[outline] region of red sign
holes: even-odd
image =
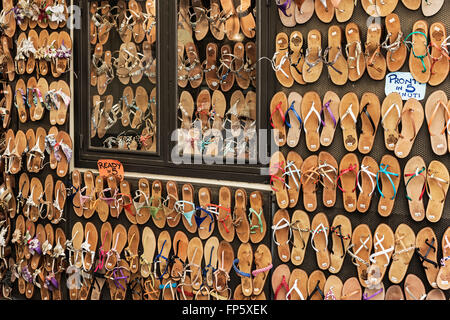
[[[115,160],[107,159],[106,159],[104,160],[98,160],[97,165],[98,163],[98,168],[100,176],[106,178],[110,176],[116,176],[120,182],[124,179],[124,168],[120,161]]]

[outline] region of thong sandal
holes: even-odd
[[[255,37],[256,33],[255,29],[256,27],[256,23],[251,8],[251,0],[240,0],[240,4],[236,8],[236,13],[240,20],[240,27],[242,31],[242,32],[247,38],[251,39]]]
[[[293,148],[297,146],[301,133],[302,125],[303,123],[300,115],[301,113],[301,108],[302,96],[296,92],[290,92],[288,99],[288,105],[290,106],[287,110],[285,116],[285,125],[289,128],[287,133],[286,142],[289,147]],[[287,119],[289,115],[289,122]]]
[[[308,212],[312,212],[316,210],[317,206],[317,191],[318,183],[320,180],[320,173],[318,168],[319,164],[317,155],[311,155],[303,161],[301,169],[302,175],[301,179],[303,194],[303,203],[304,207]]]
[[[370,287],[365,288],[362,300],[385,300],[385,288],[383,283],[382,283],[379,285],[374,287],[368,288]]]
[[[444,4],[444,0],[422,0],[422,11],[423,15],[427,17],[432,16],[439,12],[443,6]]]
[[[305,53],[305,62],[303,66],[303,73],[302,71],[303,78],[306,83],[314,83],[319,79],[323,69],[322,48],[321,44],[322,38],[321,34],[319,30],[314,29],[314,30],[309,31],[307,39],[308,41],[308,46]]]
[[[370,206],[371,201],[374,193],[376,189],[376,177],[378,173],[379,168],[377,162],[373,158],[369,156],[365,156],[362,161],[358,174],[357,184],[359,191],[359,195],[357,201],[357,208],[358,212],[363,213],[367,212]]]
[[[448,149],[447,144],[448,142],[445,135],[445,131],[447,130],[447,122],[450,117],[450,111],[446,104],[448,104],[447,95],[443,90],[437,90],[429,96],[425,106],[425,112],[426,118],[428,125],[428,129],[430,137],[432,150],[437,155],[441,156],[447,153]]]
[[[310,275],[308,279],[308,283],[307,285],[308,291],[308,295],[307,300],[324,300],[325,298],[324,288],[326,281],[326,277],[324,273],[320,270],[314,270]]]
[[[123,225],[117,224],[112,235],[112,245],[110,249],[107,253],[105,264],[106,270],[111,271],[118,265],[121,259],[120,257],[121,253],[125,246],[127,241],[127,231]]]
[[[241,285],[244,296],[250,297],[253,293],[253,285],[252,281],[251,268],[253,260],[253,253],[252,246],[248,243],[242,243],[238,249],[237,258],[233,262],[233,267],[236,272],[241,279]]]
[[[315,0],[293,0],[296,4],[295,13],[295,19],[297,24],[304,24],[310,20],[313,15],[315,10],[314,1]]]
[[[400,182],[400,174],[401,170],[400,165],[397,159],[390,155],[384,155],[381,160],[378,173],[376,179],[378,192],[379,192],[381,197],[378,204],[378,213],[383,217],[388,217],[392,212],[395,200]],[[382,186],[380,189],[380,183]]]
[[[140,234],[137,225],[131,225],[129,229],[128,230],[128,245],[125,249],[125,256],[130,268],[130,272],[134,274],[138,272],[139,270],[139,259],[138,250],[140,239]]]
[[[359,126],[360,135],[358,143],[358,150],[363,154],[367,154],[372,150],[380,118],[381,107],[380,102],[376,94],[369,92],[365,92],[361,98],[360,109],[360,122],[356,124]]]
[[[26,85],[23,79],[21,77],[17,82],[16,84],[14,96],[14,104],[18,111],[18,116],[21,123],[25,123],[28,119],[28,113],[26,108],[27,104],[27,97],[26,93],[27,89]]]
[[[303,50],[303,37],[300,31],[293,31],[290,35],[289,45],[291,53],[289,56],[290,62],[290,70],[291,74],[295,81],[299,84],[305,84],[302,73],[303,73],[303,66],[305,60]]]
[[[344,207],[347,212],[354,212],[356,209],[357,197],[356,193],[357,181],[358,183],[359,162],[358,157],[353,153],[347,153],[341,160],[339,167],[339,174],[336,181],[338,188],[342,191]],[[341,180],[341,185],[338,184],[339,180]]]
[[[418,133],[423,123],[424,119],[424,111],[422,106],[420,102],[412,98],[408,99],[403,108],[401,118],[402,126],[402,130],[400,134],[394,151],[396,156],[399,158],[403,158],[407,157],[410,153],[415,140]]]
[[[170,275],[169,268],[171,264],[170,259],[169,261],[170,256],[169,256],[172,246],[171,238],[169,232],[165,230],[159,234],[157,244],[157,251],[158,253],[153,260],[154,274],[159,280],[168,279]],[[159,269],[159,276],[157,276],[158,272],[156,271]],[[159,268],[158,267],[159,264]]]
[[[433,222],[438,222],[441,218],[444,211],[445,203],[449,187],[450,175],[447,166],[441,162],[436,160],[432,160],[427,169],[426,184],[426,188],[429,199],[429,201],[427,205],[426,214],[428,221]]]
[[[274,95],[271,101],[270,108],[271,115],[270,118],[271,125],[274,130],[274,140],[276,145],[280,147],[284,146],[286,143],[286,130],[285,125],[286,119],[286,115],[288,108],[287,103],[288,105],[288,100],[284,92],[280,91]]]
[[[404,64],[406,60],[407,54],[407,49],[403,41],[403,33],[401,28],[400,19],[396,13],[392,13],[385,17],[387,18],[385,20],[387,34],[386,38],[381,47],[387,50],[386,59],[387,67],[390,72],[394,72],[400,70]]]
[[[235,231],[237,236],[242,243],[246,243],[249,241],[250,233],[250,228],[246,213],[247,211],[247,192],[243,189],[237,189],[235,192],[235,206],[233,214],[233,224],[235,227]],[[247,287],[243,286],[244,292]],[[247,292],[243,293],[246,294]]]
[[[342,32],[340,26],[331,26],[328,30],[328,47],[324,50],[322,59],[324,64],[328,67],[328,74],[332,81],[336,85],[343,85],[347,82],[348,78],[348,65],[344,56],[342,52]]]
[[[220,65],[217,71],[219,75],[220,83],[220,87],[222,92],[226,92],[230,91],[234,84],[236,77],[235,72],[233,72],[232,67],[235,58],[232,53],[231,46],[227,44],[221,47],[221,52]],[[190,85],[195,87],[192,84]]]
[[[181,231],[177,231],[173,239],[173,243],[174,253],[170,259],[174,262],[171,267],[170,274],[171,278],[177,281],[183,279],[183,269],[186,263],[188,254],[188,245],[189,241],[185,233]]]
[[[341,23],[346,22],[352,17],[356,5],[354,1],[355,0],[336,0],[332,1],[332,3],[335,8],[335,12],[336,20]]]
[[[432,228],[428,227],[425,227],[418,232],[416,236],[415,252],[421,263],[425,272],[428,281],[432,288],[437,288],[437,276],[439,271],[439,267],[437,257],[437,245],[438,245],[436,236]]]
[[[359,283],[358,278],[354,277],[351,277],[346,280],[343,285],[342,291],[341,300],[362,300],[362,291],[361,286]]]
[[[339,111],[340,99],[337,94],[332,91],[327,91],[324,96],[323,101],[322,109],[320,113],[322,118],[321,122],[323,127],[320,136],[320,142],[322,146],[330,146],[334,138],[335,133],[339,119],[338,115]]]
[[[288,283],[291,273],[288,265],[284,264],[281,264],[273,271],[271,279],[272,288],[274,291],[274,300],[284,300],[289,299],[287,295],[289,291]]]
[[[198,195],[199,201],[199,205],[195,210],[200,213],[199,217],[196,213],[194,216],[198,229],[198,234],[201,240],[208,239],[214,231],[215,222],[213,214],[208,210],[208,205],[211,204],[211,191],[207,188],[199,188]]]
[[[105,198],[102,198],[102,193],[104,189],[103,187],[104,181],[103,176],[102,178],[100,175],[96,177],[95,182],[95,194],[97,199],[95,205],[95,209],[97,213],[99,218],[102,222],[106,222],[108,218],[109,214],[109,207],[108,202],[103,199]]]
[[[350,244],[352,233],[352,228],[351,221],[346,217],[342,215],[337,215],[334,219],[330,228],[329,233],[330,240],[328,241],[329,245],[330,257],[330,265],[328,269],[331,273],[335,274],[339,273],[342,268],[346,253],[348,248]]]
[[[237,42],[234,46],[234,66],[233,71],[235,74],[236,81],[240,88],[245,90],[246,88],[247,90],[250,85],[250,75],[245,68],[245,62],[246,64],[245,57],[245,48],[243,43],[241,42]]]
[[[221,5],[224,12],[226,12],[225,25],[225,31],[227,38],[231,41],[235,41],[238,36],[240,28],[240,22],[238,13],[236,11],[234,4],[232,0],[220,0]]]
[[[296,268],[291,272],[289,279],[289,286],[290,290],[286,293],[286,300],[305,300],[308,296],[307,286],[308,282],[308,275],[304,270]]]
[[[158,228],[163,229],[165,225],[166,221],[166,217],[165,213],[163,209],[162,190],[163,187],[160,180],[155,180],[152,184],[152,195],[149,200],[150,204],[150,212],[154,223]]]
[[[335,8],[332,0],[315,0],[315,12],[319,20],[323,22],[324,23],[330,23],[333,19],[335,11]]]
[[[413,256],[415,249],[415,233],[408,225],[404,224],[400,224],[397,228],[394,235],[395,239],[395,243],[394,252],[392,255],[392,262],[388,274],[389,280],[393,283],[398,284],[402,282],[407,272],[408,267],[411,260]]]
[[[311,223],[311,245],[316,253],[316,259],[318,267],[322,270],[327,270],[330,265],[330,258],[328,248],[328,235],[330,231],[328,219],[324,213],[317,213],[314,217]]]
[[[287,156],[286,161],[286,165],[284,169],[283,177],[286,176],[288,180],[288,184],[285,185],[288,189],[289,208],[294,208],[298,202],[301,185],[301,175],[302,175],[300,170],[303,164],[303,160],[299,154],[294,151],[290,151]]]
[[[310,221],[309,217],[307,213],[301,210],[295,210],[292,216],[292,220],[291,227],[293,236],[293,240],[292,242],[293,246],[291,254],[291,261],[293,265],[298,266],[302,264],[304,260],[305,255],[310,234]]]
[[[295,10],[296,6],[293,2],[293,0],[275,0],[276,4],[278,8],[279,17],[282,24],[286,27],[293,27],[296,25],[296,21]]]
[[[219,190],[219,205],[211,205],[208,210],[210,211],[213,210],[218,211],[217,218],[219,232],[224,240],[228,242],[232,242],[234,238],[235,228],[232,222],[231,209],[231,190],[227,187],[221,187]]]
[[[120,193],[118,193],[120,204],[123,208],[126,216],[129,222],[133,224],[137,224],[137,216],[136,209],[132,200],[130,185],[128,181],[124,180],[120,183]]]
[[[292,235],[292,231],[290,223],[290,218],[288,212],[284,209],[279,209],[275,214],[273,218],[273,223],[272,227],[273,235],[273,242],[277,245],[278,255],[281,261],[285,263],[290,260],[290,254],[289,243]]]
[[[368,27],[366,43],[365,44],[365,54],[366,65],[367,71],[370,77],[374,80],[382,80],[385,78],[386,72],[387,67],[385,58],[381,52],[381,45],[380,43],[382,31],[381,25],[377,23],[373,23]]]
[[[254,296],[258,296],[262,293],[267,279],[269,274],[270,269],[273,267],[272,262],[272,256],[268,247],[264,244],[260,244],[257,248],[254,254],[254,259],[256,270],[253,270],[251,273],[253,277],[252,283],[253,293]]]
[[[378,286],[383,279],[386,271],[391,259],[394,249],[394,233],[388,225],[381,223],[376,229],[373,235],[374,245],[374,253],[370,255],[369,259],[371,263],[370,269],[371,271],[375,270],[376,275],[374,277],[369,271],[369,277],[367,283],[369,288],[373,286]]]
[[[427,175],[427,170],[426,165],[422,157],[418,156],[414,156],[407,162],[404,168],[404,179],[406,191],[406,198],[408,199],[408,203],[410,214],[413,220],[418,222],[423,220],[425,217],[425,211],[423,201],[423,196],[425,192],[426,186]]]
[[[143,178],[138,181],[138,189],[135,194],[136,194],[133,200],[134,205],[136,214],[136,220],[137,224],[146,224],[150,218],[151,214],[150,193],[150,189],[148,179]],[[138,199],[138,201],[135,200]]]
[[[197,41],[201,41],[207,34],[209,30],[209,22],[207,19],[206,9],[203,5],[201,0],[192,0],[192,6],[196,20],[195,22],[191,22],[192,28],[195,34],[195,37]]]
[[[140,273],[143,278],[148,278],[152,273],[154,257],[156,246],[156,239],[154,233],[151,228],[145,227],[142,233],[142,242],[143,252],[140,257]]]
[[[351,152],[356,150],[358,146],[357,125],[357,116],[360,110],[358,97],[355,93],[349,92],[343,96],[340,102],[339,111],[341,126],[343,133],[343,138],[344,146],[347,151]]]
[[[440,289],[444,290],[448,290],[450,287],[449,283],[450,277],[449,267],[450,253],[450,227],[448,227],[444,233],[442,237],[442,255],[443,257],[440,262],[441,266],[437,276],[437,285]]]
[[[449,62],[450,58],[448,52],[444,49],[448,47],[446,43],[447,36],[445,26],[439,22],[435,22],[430,27],[430,42],[428,48],[428,52],[431,60],[430,77],[428,84],[432,86],[436,86],[440,84],[445,81],[448,75],[450,67],[450,63]],[[431,46],[431,52],[429,51]]]
[[[288,88],[292,87],[294,83],[294,79],[292,75],[290,70],[289,49],[289,39],[286,33],[282,32],[277,34],[276,39],[275,51],[274,56],[272,62],[272,66],[276,74],[277,79],[282,86]]]
[[[218,268],[214,273],[215,279],[214,284],[214,288],[218,293],[218,294],[227,299],[232,295],[228,286],[228,283],[230,279],[229,273],[232,267],[234,259],[234,252],[230,244],[225,241],[221,241],[217,252],[218,258]]]
[[[168,203],[164,205],[167,207],[164,209],[169,211],[168,215],[166,210],[166,215],[167,223],[169,227],[176,227],[181,219],[181,215],[177,212],[176,207],[176,203],[179,201],[178,190],[177,184],[173,181],[168,181],[166,185],[166,187],[168,198]]]
[[[358,277],[359,281],[363,287],[367,286],[366,279],[367,281],[368,269],[370,265],[369,258],[371,253],[372,245],[372,237],[370,229],[367,224],[359,224],[353,231],[351,245],[348,247],[347,252],[352,258],[352,263],[357,267]]]
[[[178,202],[180,205],[178,210],[182,215],[182,220],[185,227],[188,232],[192,233],[197,233],[197,225],[195,222],[193,217],[195,213],[194,194],[194,189],[191,184],[185,184],[182,188],[182,199],[184,200]]]
[[[326,281],[324,288],[325,297],[324,300],[341,300],[343,285],[342,281],[338,277],[334,275],[330,275]]]
[[[321,101],[320,97],[316,91],[310,91],[304,94],[301,105],[301,117],[303,120],[303,128],[305,132],[306,142],[307,147],[309,151],[314,152],[318,150],[320,146],[320,133],[319,135],[320,126],[322,122],[322,118],[320,114],[321,108]]]
[[[415,22],[413,26],[413,30],[404,40],[405,44],[411,44],[411,49],[410,47],[411,53],[409,59],[409,69],[414,79],[420,83],[426,83],[429,81],[431,74],[431,63],[427,48],[428,46],[428,24],[425,20],[420,20]],[[407,43],[407,39],[411,36],[411,41]]]
[[[0,101],[0,118],[3,128],[4,129],[8,128],[10,123],[12,109],[13,95],[12,87],[8,84],[3,86],[3,90],[1,92],[3,93],[4,97],[5,98]]]
[[[336,200],[336,190],[337,186],[336,183],[336,179],[338,175],[338,164],[335,158],[329,153],[325,151],[319,152],[318,161],[318,165],[317,170],[321,177],[321,183],[323,187],[323,192],[322,201],[325,207],[334,207]]]
[[[420,278],[413,274],[408,274],[405,280],[404,286],[405,296],[406,300],[425,300],[427,295],[426,294],[425,286]]]
[[[250,205],[248,217],[250,225],[250,241],[256,244],[262,241],[266,233],[267,228],[264,214],[263,209],[263,198],[261,192],[255,191],[250,194]]]
[[[358,25],[352,22],[351,22],[346,25],[345,32],[347,43],[345,49],[347,57],[348,68],[349,74],[349,80],[353,82],[357,81],[362,77],[364,73],[366,68],[365,57],[362,50],[362,46],[361,42],[360,31]]]
[[[208,43],[206,50],[206,59],[203,68],[205,73],[205,77],[208,87],[212,90],[217,90],[220,84],[217,72],[218,67],[217,66],[217,56],[218,48],[216,43]],[[179,68],[179,72],[183,70]]]
[[[285,173],[285,159],[283,154],[279,150],[272,155],[270,162],[269,172],[270,178],[270,183],[272,186],[272,190],[275,192],[278,205],[281,209],[286,209],[289,205],[289,194],[287,188],[286,180],[283,177]]]
[[[401,95],[396,92],[391,93],[384,99],[381,110],[381,124],[384,130],[384,138],[386,149],[390,151],[394,151],[396,145],[399,138],[398,124],[400,123],[402,113],[403,105],[403,101]]]

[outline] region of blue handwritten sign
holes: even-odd
[[[407,100],[413,98],[420,101],[425,98],[426,88],[426,84],[419,83],[413,78],[411,73],[407,72],[393,72],[386,75],[385,92],[386,96],[393,92],[396,92],[400,94],[403,100]]]

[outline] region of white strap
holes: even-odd
[[[444,249],[450,249],[450,242],[446,234],[444,237],[444,240],[446,244],[444,245]]]
[[[284,169],[285,171],[285,173],[283,173],[283,176],[288,175],[286,176],[292,177],[294,182],[296,186],[296,190],[299,190],[300,188],[300,184],[299,184],[301,177],[301,171],[298,169],[293,161],[288,161],[287,164]],[[290,188],[289,184],[284,184],[286,185],[289,190]],[[297,174],[297,178],[296,176]]]
[[[327,173],[332,172],[336,175],[337,175],[337,171],[335,167],[325,162],[324,163],[319,165],[318,170],[319,168],[319,172],[322,177],[326,177],[330,182],[334,184],[336,182],[332,179],[331,179]],[[324,168],[331,168],[328,170],[324,170]]]
[[[382,250],[374,253],[375,254],[370,255],[369,259],[372,263],[376,263],[376,257],[381,255],[385,255],[387,261],[384,267],[387,267],[389,264],[390,258],[388,254],[388,253],[393,251],[394,250],[394,246],[389,247],[391,248],[385,249],[382,243],[384,239],[384,234],[380,239],[377,232],[375,235],[375,243],[374,245],[375,251],[378,247]]]
[[[352,110],[352,104],[350,104],[346,111],[341,118],[341,128],[345,129],[344,128],[342,124],[342,122],[349,114],[353,120],[353,121],[356,125],[357,121],[357,119],[355,115]]]
[[[299,296],[301,301],[302,300],[305,300],[302,294],[297,285],[298,281],[298,279],[295,279],[295,280],[294,284],[286,295],[286,300],[290,300],[288,298],[291,294],[294,289]]]
[[[359,176],[363,173],[367,174],[368,178],[369,177],[372,187],[372,189],[370,193],[369,192],[369,197],[372,196],[373,193],[376,187],[374,180],[376,178],[376,174],[368,170],[370,166],[361,165],[361,167],[358,173],[358,177]],[[358,179],[358,183],[357,184],[358,188],[361,193],[363,192],[362,187],[360,183],[361,179]]]
[[[313,232],[312,236],[311,237],[311,245],[313,249],[317,252],[319,252],[319,250],[315,247],[314,243],[314,239],[315,237],[321,229],[324,234],[326,242],[326,247],[328,247],[328,237],[327,230],[322,223],[320,223]]]
[[[401,116],[401,111],[399,106],[397,105],[399,104],[392,104],[387,110],[385,114],[383,116],[381,122],[381,123],[384,128],[384,121],[385,119],[391,111],[395,107],[397,111],[398,117],[399,119]]]
[[[418,299],[416,298],[418,297],[415,297],[411,291],[408,286],[405,286],[405,292],[406,290],[408,294],[415,300],[421,300],[425,300],[427,296],[428,295],[424,294]]]
[[[289,228],[289,235],[288,240],[284,243],[288,244],[291,238],[292,232],[292,231],[290,227],[290,223],[289,222],[286,218],[283,218],[279,220],[277,224],[271,227],[273,231],[273,237],[274,243],[278,246],[280,246],[280,244],[276,239],[275,235],[276,231],[286,228],[286,227]],[[284,224],[280,225],[283,221],[285,222]]]
[[[303,127],[306,134],[307,132],[306,123],[308,119],[311,115],[313,113],[317,116],[319,125],[321,121],[321,117],[320,114],[315,108],[315,102],[313,101],[312,105],[309,112],[308,113],[303,122],[304,123]],[[316,132],[319,132],[319,130],[320,124],[319,126],[318,124]]]
[[[327,2],[326,0],[320,0],[320,1],[324,7],[326,11],[328,11]]]

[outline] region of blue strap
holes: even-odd
[[[212,246],[210,256],[209,262],[202,271],[203,278],[207,277],[206,276],[207,270],[209,268],[211,268],[213,273],[218,269],[215,268],[211,265],[212,255],[214,248],[214,246]]]
[[[394,194],[391,200],[394,200],[397,191],[395,187],[395,185],[390,176],[392,175],[393,176],[397,177],[400,175],[395,173],[387,171],[387,169],[389,166],[390,165],[386,165],[380,164],[380,169],[376,177],[377,187],[380,194],[384,199],[385,197],[381,190],[379,184],[380,186],[379,179],[379,175],[380,173],[384,173],[388,178],[393,188],[394,192]]]
[[[236,266],[237,263],[239,263],[239,259],[237,257],[233,262],[233,267],[237,274],[244,277],[251,277],[251,274],[240,271]]]
[[[164,240],[162,247],[158,255],[155,257],[154,262],[158,262],[156,261],[160,258],[162,258],[166,260],[166,262],[168,262],[169,261],[167,257],[163,256],[162,253],[163,250],[167,240]],[[167,272],[168,266],[169,264],[167,263],[165,269],[164,270],[164,271],[159,278],[160,279],[164,278],[163,277]]]
[[[196,211],[195,206],[195,204],[191,202],[183,200],[179,200],[181,201],[177,201],[183,205],[183,213],[182,213],[184,217],[185,217],[188,222],[189,226],[192,226],[192,217]],[[191,205],[194,209],[188,212],[184,212],[184,206],[186,203]]]
[[[302,121],[301,117],[299,116],[297,112],[294,108],[295,101],[293,101],[291,105],[288,109],[285,114],[285,122],[289,129],[290,127],[291,129],[291,125],[288,121],[288,115],[289,111],[292,111],[299,121],[300,123],[300,127],[301,127],[303,122]]]
[[[169,287],[175,288],[177,287],[177,283],[171,283],[173,284],[165,283],[167,284],[162,285],[164,284],[160,284],[159,287],[160,290],[167,288],[171,288]]]
[[[196,210],[196,211],[199,210],[203,211],[209,215],[211,219],[211,221],[209,225],[209,232],[211,231],[212,223],[214,222],[214,218],[211,213],[207,210],[201,207],[197,207]],[[207,217],[208,216],[202,217],[194,216],[196,222],[198,227],[200,226]]]

